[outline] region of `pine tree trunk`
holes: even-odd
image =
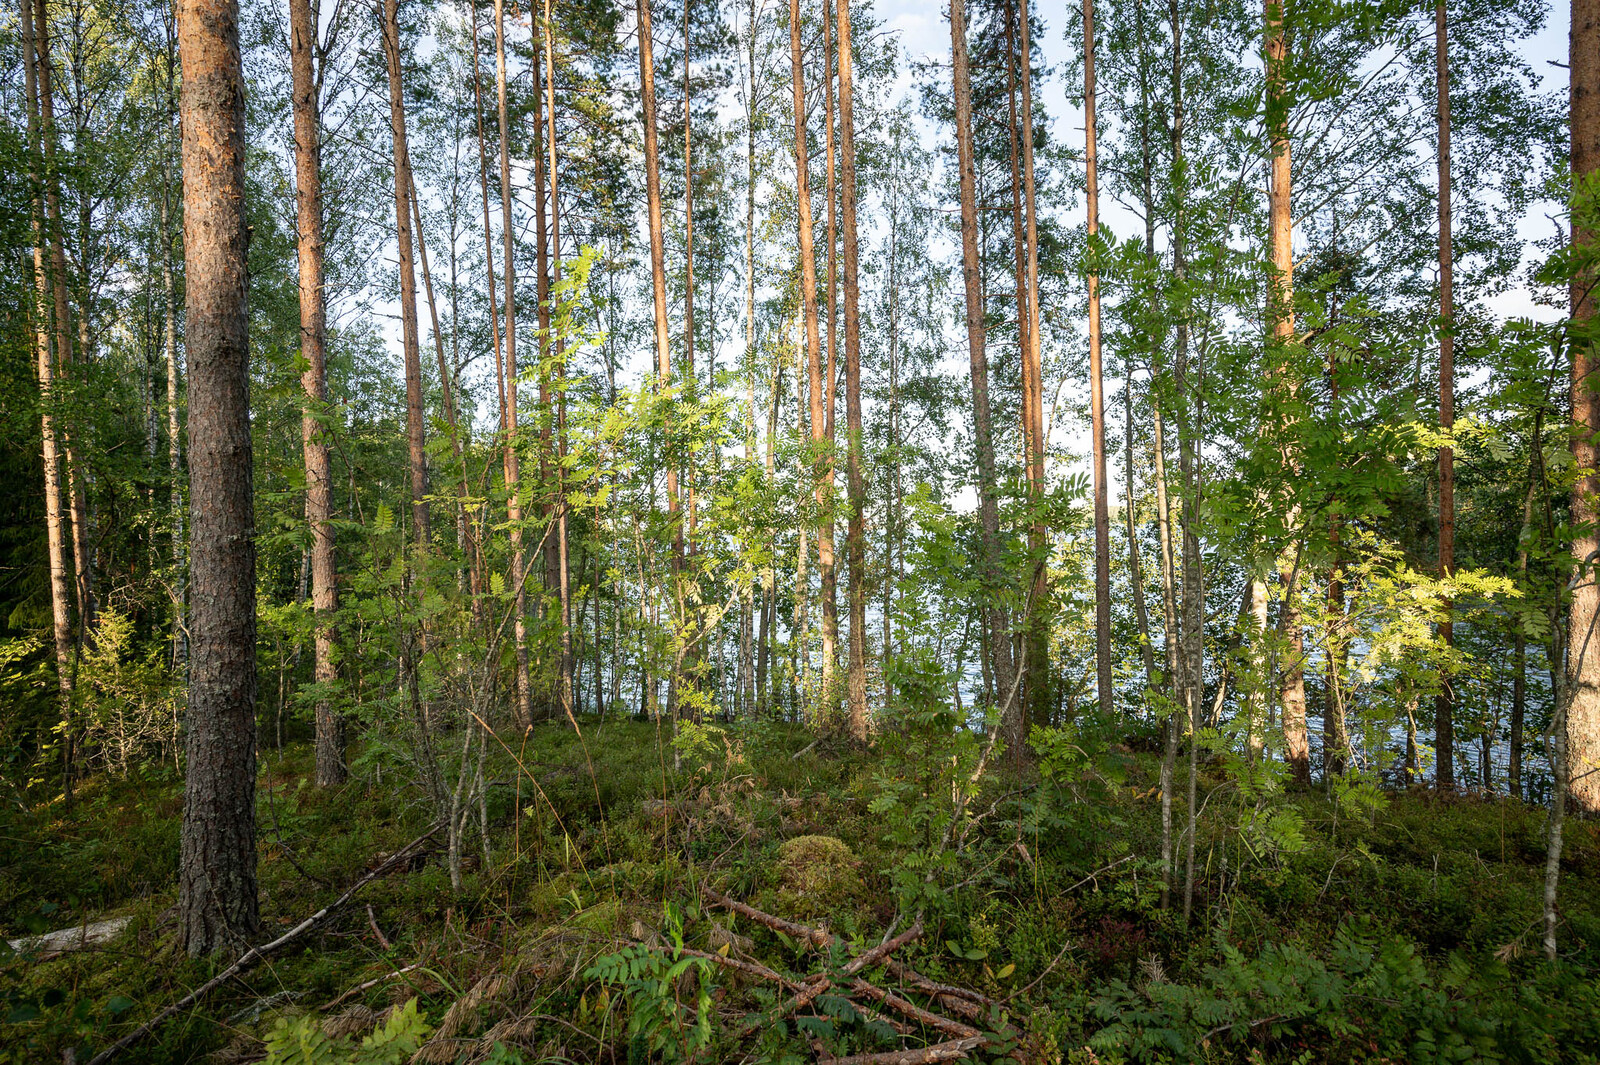
[[[825,204],[827,259],[826,300],[827,337],[823,416],[823,494],[819,496],[818,548],[822,650],[822,690],[830,719],[836,710],[835,674],[838,642],[837,566],[835,536],[836,417],[838,304],[837,300],[838,250],[836,209],[837,201],[835,145],[833,16],[836,0],[824,0],[822,18],[824,147],[825,151]]]
[[[827,483],[831,464],[828,457],[827,418],[824,412],[825,396],[831,399],[831,388],[824,383],[817,301],[817,284],[811,198],[809,188],[809,154],[805,122],[804,60],[798,0],[790,0],[790,31],[798,230],[803,324],[805,335],[809,389],[809,424],[814,463],[813,484],[819,515],[826,515],[829,502]],[[819,518],[818,533],[819,562],[824,576],[824,699],[831,679],[831,645],[828,634],[827,603],[832,560],[831,538],[825,538],[832,525]],[[802,586],[805,564],[804,537],[797,571],[797,595]]]
[[[955,117],[960,183],[965,310],[973,400],[973,416],[978,487],[981,546],[979,608],[984,619],[995,699],[1002,705],[1002,733],[1009,748],[1020,747],[1027,735],[1021,705],[1013,705],[1010,697],[1014,675],[1008,626],[1003,609],[996,605],[1002,586],[997,494],[981,284],[972,117],[972,98],[964,0],[950,0]]]
[[[510,581],[514,596],[516,720],[524,730],[532,725],[532,691],[527,633],[527,580],[529,568],[523,547],[523,508],[520,479],[520,458],[516,449],[518,433],[518,370],[517,365],[513,203],[509,159],[509,133],[503,0],[495,0],[496,81],[504,279],[504,358],[501,362],[500,331],[496,326],[493,245],[487,189],[487,162],[483,146],[485,138],[477,55],[476,4],[472,4],[474,87],[477,102],[480,163],[491,325],[494,329],[503,439],[502,471],[507,497],[508,544],[510,549]]]
[[[1102,713],[1113,708],[1115,699],[1111,645],[1109,522],[1103,375],[1102,370],[1099,283],[1098,271],[1091,269],[1087,277],[1093,474],[1095,561],[1095,598],[1097,693]],[[1091,245],[1098,232],[1098,183],[1096,149],[1094,38],[1094,0],[1083,0],[1086,198],[1087,230]]]
[[[191,957],[235,946],[258,925],[254,810],[256,673],[255,556],[247,294],[248,231],[245,208],[244,87],[236,0],[180,0],[176,13],[182,69],[183,160],[190,455],[192,592],[189,625],[191,648],[186,741],[187,761],[179,873],[180,941]]]
[[[558,570],[557,584],[560,619],[559,697],[564,714],[576,731],[574,670],[575,666],[572,642],[573,620],[566,498],[564,476],[566,451],[564,341],[558,332],[553,337],[556,374],[558,381],[555,400],[555,425],[557,457],[555,515]],[[554,75],[555,61],[551,0],[544,0],[544,33],[549,197],[551,229],[552,280],[560,285],[560,204],[558,174],[558,145],[555,109]],[[547,309],[547,314],[556,310],[553,306]]]
[[[48,276],[52,295],[57,379],[65,378],[74,359],[66,259],[64,254],[54,119],[53,80],[46,0],[34,0],[35,77],[39,112],[39,136],[42,141],[45,235],[49,256]],[[75,577],[74,583],[78,617],[78,640],[83,646],[92,643],[97,609],[94,568],[83,468],[76,450],[70,426],[63,424],[60,430],[61,457],[64,461]]]
[[[670,388],[673,380],[666,296],[665,259],[659,162],[650,0],[637,0],[642,119],[644,126],[644,148],[653,299],[656,364],[656,386],[660,391]],[[672,574],[675,595],[684,570],[684,545],[679,516],[680,511],[676,444],[669,441],[666,474],[668,520],[673,532]],[[677,711],[678,668],[669,679],[668,710],[675,723]]]
[[[1279,348],[1294,343],[1292,223],[1291,208],[1292,176],[1286,91],[1287,45],[1283,22],[1283,0],[1266,0],[1267,111],[1271,151],[1271,179],[1269,193],[1270,244],[1272,272],[1268,310],[1275,342]],[[1282,704],[1285,757],[1296,780],[1305,783],[1310,779],[1309,743],[1307,738],[1303,634],[1291,571],[1280,563],[1280,578],[1284,586],[1279,625],[1286,639],[1287,652],[1280,664],[1279,691]],[[1293,382],[1283,382],[1292,390]]]
[[[1441,429],[1448,435],[1454,423],[1453,277],[1448,49],[1448,27],[1445,0],[1437,0],[1435,8],[1438,142],[1438,199],[1440,308],[1439,369],[1439,413]],[[1449,580],[1454,574],[1455,515],[1453,450],[1449,445],[1438,448],[1439,504],[1438,552],[1440,578]],[[1453,732],[1453,680],[1446,674],[1435,701],[1435,727],[1437,743],[1437,781],[1442,786],[1454,785]],[[1439,637],[1447,646],[1453,643],[1453,628],[1450,618],[1451,605],[1446,601],[1444,620],[1438,625]]]
[[[858,245],[856,211],[857,181],[854,133],[853,82],[850,0],[836,0],[838,23],[840,132],[842,169],[841,212],[844,274],[843,285],[846,356],[847,462],[847,489],[850,508],[846,549],[849,580],[849,611],[850,623],[847,683],[850,733],[859,742],[866,742],[868,727],[866,679],[866,645],[865,488],[862,464],[862,429],[860,327],[858,272]]]
[[[305,365],[301,379],[303,394],[302,439],[306,484],[305,513],[311,533],[311,597],[315,622],[314,677],[319,687],[336,683],[334,616],[338,605],[335,572],[334,533],[331,518],[331,464],[324,420],[327,416],[326,323],[323,278],[324,251],[320,173],[320,102],[314,59],[317,32],[309,0],[290,0],[290,39],[294,133],[300,320],[300,352]],[[319,787],[334,787],[346,780],[344,723],[323,689],[315,705],[315,781]]]
[[[395,219],[398,250],[404,369],[406,379],[408,460],[412,524],[417,544],[425,550],[431,539],[427,494],[425,437],[413,241],[409,200],[411,177],[407,139],[398,20],[398,0],[384,0],[383,38],[386,60],[394,168]]]
[[[67,573],[65,524],[61,502],[61,465],[55,421],[54,390],[56,371],[48,325],[51,294],[46,258],[48,253],[42,192],[37,69],[38,59],[33,31],[32,0],[23,0],[20,10],[28,136],[28,157],[31,203],[32,268],[36,299],[31,308],[36,369],[39,386],[43,475],[53,640],[61,718],[69,737],[73,731],[71,708],[74,679],[71,621],[71,595]],[[64,752],[63,776],[65,793],[71,795],[73,768],[70,744]]]
[[[1593,578],[1593,570],[1587,570],[1576,583],[1569,613],[1567,684],[1571,690],[1565,740],[1574,802],[1583,813],[1600,813],[1600,715],[1600,641],[1594,632],[1600,613],[1600,583]],[[1597,467],[1596,426],[1600,426],[1600,358],[1596,357],[1594,278],[1586,274],[1574,279],[1570,289],[1571,313],[1576,329],[1571,376],[1572,452],[1576,469],[1586,471],[1571,492],[1571,521],[1576,530],[1571,553],[1586,564],[1600,544],[1595,525],[1600,518],[1600,475],[1593,472]],[[1600,0],[1573,0],[1571,12],[1570,65],[1571,171],[1575,187],[1600,168]],[[1574,226],[1572,244],[1583,248],[1595,241],[1595,234]]]
[[[1052,609],[1049,576],[1050,549],[1042,504],[1046,486],[1046,436],[1043,406],[1041,314],[1039,292],[1039,241],[1035,173],[1031,67],[1031,17],[1029,0],[1019,0],[1022,168],[1026,220],[1028,341],[1023,367],[1029,409],[1024,420],[1029,427],[1027,477],[1035,512],[1029,526],[1029,552],[1036,560],[1026,635],[1028,716],[1034,724],[1047,728],[1052,722],[1055,700],[1049,652]]]

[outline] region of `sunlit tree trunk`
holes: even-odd
[[[840,137],[842,169],[841,210],[844,273],[843,284],[846,356],[847,462],[847,488],[850,507],[846,553],[850,585],[849,602],[850,625],[847,681],[850,733],[862,743],[867,738],[866,645],[865,489],[862,465],[862,429],[860,327],[856,209],[857,183],[854,131],[853,82],[850,0],[836,0],[838,17]]]
[[[978,483],[982,580],[979,595],[992,662],[993,691],[1002,711],[1002,731],[1008,747],[1020,747],[1025,739],[1025,724],[1020,705],[1013,705],[1011,643],[1004,610],[996,604],[1002,584],[997,495],[982,302],[972,115],[972,98],[964,0],[950,0],[955,118],[960,185],[965,311],[973,401],[974,433]]]
[[[502,471],[507,497],[507,534],[510,551],[510,579],[514,595],[516,719],[524,729],[533,724],[532,695],[526,621],[528,567],[523,547],[523,509],[520,480],[520,458],[517,451],[518,425],[518,371],[517,366],[514,243],[509,155],[509,132],[503,0],[495,0],[496,91],[499,146],[498,153],[502,218],[502,249],[504,269],[504,351],[501,359],[501,331],[496,327],[494,261],[487,183],[488,166],[483,146],[485,137],[477,52],[476,4],[469,4],[473,12],[473,50],[474,82],[480,150],[480,168],[491,325],[494,333],[503,441]]]
[[[398,21],[398,0],[385,0],[383,34],[387,71],[394,168],[395,215],[398,252],[404,367],[406,383],[409,484],[414,537],[424,550],[431,541],[427,497],[425,432],[420,362],[420,342],[416,300],[416,286],[409,192],[411,184]]]
[[[1283,0],[1266,0],[1267,111],[1271,153],[1271,178],[1269,190],[1270,249],[1272,272],[1269,299],[1269,316],[1275,344],[1280,350],[1294,343],[1292,223],[1291,208],[1292,175],[1286,90],[1287,43],[1283,22]],[[1280,628],[1286,638],[1286,649],[1279,663],[1279,692],[1282,705],[1285,757],[1296,780],[1309,781],[1310,768],[1303,658],[1303,633],[1296,601],[1295,575],[1290,567],[1279,565],[1284,597],[1280,605]]]
[[[826,299],[827,343],[824,381],[823,434],[825,441],[822,492],[819,496],[818,549],[822,652],[822,690],[830,717],[836,710],[835,674],[838,639],[837,568],[835,536],[836,410],[838,331],[838,282],[837,197],[834,98],[834,56],[833,23],[835,4],[840,0],[824,0],[822,13],[823,103],[825,164],[825,205],[827,260]]]
[[[653,299],[657,389],[669,389],[673,379],[670,350],[670,336],[667,311],[664,242],[660,179],[650,0],[637,0],[642,119],[644,126],[644,148]],[[676,445],[669,441],[666,474],[668,520],[673,532],[672,570],[674,594],[681,581],[684,567],[684,544],[680,518]],[[668,709],[675,722],[677,713],[678,669],[674,670],[669,682]]]
[[[1592,557],[1600,547],[1596,524],[1600,517],[1600,475],[1595,472],[1600,453],[1595,443],[1600,424],[1600,358],[1596,358],[1594,276],[1586,272],[1573,279],[1570,290],[1571,312],[1575,327],[1571,369],[1572,455],[1580,476],[1571,493],[1571,521],[1576,531],[1571,553],[1586,566],[1575,583],[1568,621],[1566,680],[1570,693],[1565,740],[1572,799],[1585,814],[1600,812],[1600,672],[1600,633],[1595,632],[1600,614],[1600,586]],[[1600,165],[1600,0],[1573,0],[1571,11],[1570,61],[1571,171],[1575,189],[1583,189]],[[1571,238],[1575,247],[1592,245],[1596,234],[1575,225]]]
[[[320,687],[336,683],[334,616],[338,607],[331,505],[331,464],[327,438],[326,318],[323,282],[324,251],[320,170],[320,81],[314,69],[317,22],[310,0],[289,0],[297,221],[297,239],[303,403],[302,439],[306,484],[305,516],[311,532],[311,597],[315,622],[314,677]],[[334,787],[346,779],[344,722],[323,689],[315,705],[315,780],[319,787]]]
[[[256,648],[254,516],[247,294],[248,229],[245,206],[245,103],[236,0],[180,0],[176,14],[182,69],[183,172],[190,458],[192,591],[189,628],[191,644],[186,739],[187,764],[179,869],[179,941],[191,957],[234,947],[258,927],[255,828]]]
[[[825,396],[831,397],[831,389],[824,383],[817,301],[817,283],[811,201],[809,187],[809,155],[805,121],[804,61],[798,0],[789,1],[797,208],[803,325],[805,338],[809,388],[809,428],[814,457],[814,488],[819,514],[827,512],[826,476],[830,465],[827,455],[827,419],[824,412]],[[824,553],[823,524],[819,518],[818,548],[824,573],[831,564],[831,542]],[[828,686],[831,673],[826,619],[824,625],[824,689]],[[804,586],[805,553],[803,537],[797,576],[797,595]]]
[[[43,479],[54,652],[61,717],[70,736],[74,676],[71,622],[71,602],[66,559],[66,537],[61,499],[61,466],[54,412],[55,363],[48,324],[50,293],[40,166],[42,159],[39,138],[38,98],[32,0],[23,0],[20,9],[28,140],[28,159],[31,202],[32,269],[36,298],[31,307],[36,372],[39,381]],[[63,774],[66,793],[71,795],[73,768],[70,744],[64,752]]]
[[[58,379],[65,376],[74,359],[67,267],[63,243],[53,95],[53,79],[46,0],[34,0],[35,83],[38,96],[39,135],[42,145],[42,173],[45,214],[45,235],[49,259],[48,273],[53,307],[56,371]],[[83,469],[69,425],[63,424],[59,431],[69,511],[78,619],[78,639],[81,645],[92,642],[97,608],[94,565]],[[66,742],[73,743],[73,734],[69,732]]]
[[[560,622],[559,698],[566,718],[576,728],[573,648],[572,643],[573,619],[567,513],[564,478],[564,462],[566,451],[564,340],[558,330],[553,337],[555,369],[558,385],[556,389],[554,425],[558,460],[556,471],[555,527],[558,563],[557,582]],[[547,162],[551,234],[552,280],[558,286],[561,280],[560,207],[558,172],[559,165],[554,82],[555,58],[551,0],[544,0],[544,46],[545,50]],[[551,305],[546,314],[553,314],[555,307]]]

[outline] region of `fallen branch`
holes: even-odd
[[[217,987],[250,968],[267,956],[323,922],[365,886],[408,859],[416,849],[436,835],[444,826],[441,821],[364,876],[332,903],[322,908],[278,938],[249,950],[225,970],[176,1003],[164,1009],[138,1029],[109,1046],[90,1060],[88,1065],[102,1065],[123,1051],[140,1042],[172,1017],[196,1002]]]
[[[821,1058],[822,1065],[927,1065],[966,1058],[970,1051],[982,1046],[987,1040],[984,1036],[978,1035],[940,1043],[917,1049],[855,1055],[841,1058]]]
[[[1000,1006],[996,1000],[966,988],[935,982],[900,962],[891,959],[887,965],[888,974],[912,986],[917,990],[933,997],[947,1008],[951,1009],[970,1019],[978,1019],[982,1017],[986,1009]]]
[[[831,980],[824,976],[819,978],[814,978],[796,994],[780,1005],[774,1014],[757,1017],[746,1023],[737,1034],[737,1038],[743,1040],[757,1031],[806,1007],[819,996],[833,987]]]
[[[802,990],[804,985],[789,978],[763,965],[714,953],[705,952],[687,947],[677,948],[677,953],[709,961],[738,972],[777,983],[786,988],[796,991]]]
[[[968,1025],[925,1010],[900,997],[858,978],[852,981],[851,991],[873,999],[883,1005],[928,1026],[960,1039],[979,1036],[983,1033]]]
[[[907,931],[855,958],[842,968],[843,975],[853,975],[885,959],[896,950],[921,936],[924,929],[920,916]]]
[[[830,947],[834,937],[824,929],[819,929],[794,923],[756,909],[716,891],[708,886],[702,886],[702,894],[713,903],[723,907],[791,937],[803,939],[819,947]]]

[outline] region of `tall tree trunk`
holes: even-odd
[[[320,167],[320,112],[319,83],[314,67],[317,27],[310,0],[289,0],[292,100],[294,128],[301,355],[305,365],[301,379],[303,394],[302,439],[306,484],[305,513],[311,533],[311,594],[314,619],[314,679],[321,689],[315,705],[315,783],[320,787],[334,787],[346,780],[344,723],[326,692],[336,681],[334,617],[338,607],[331,505],[331,463],[324,422],[327,417],[326,326],[324,291],[324,253]]]
[[[965,308],[973,402],[981,545],[979,598],[992,662],[993,685],[1002,711],[1002,733],[1009,748],[1020,748],[1027,735],[1022,707],[1008,703],[1014,675],[1008,626],[1004,611],[997,605],[1002,583],[996,480],[982,302],[972,115],[972,98],[964,0],[950,0],[955,117],[960,185]]]
[[[499,376],[502,431],[504,435],[502,471],[507,497],[508,541],[510,549],[510,578],[514,591],[516,720],[525,729],[533,722],[532,694],[527,633],[527,588],[528,566],[523,547],[523,508],[518,445],[518,371],[517,367],[513,195],[510,178],[507,79],[503,0],[495,0],[495,25],[496,79],[504,296],[504,359]],[[469,4],[473,12],[473,42],[474,84],[477,100],[480,159],[491,320],[494,325],[494,268],[487,193],[487,166],[483,150],[484,134],[477,62],[476,4]],[[500,364],[499,330],[495,332],[497,360]]]
[[[824,540],[826,525],[820,516],[826,514],[829,503],[826,479],[831,463],[827,454],[827,418],[824,412],[825,395],[831,398],[831,389],[824,384],[817,302],[817,283],[811,201],[809,187],[809,155],[805,121],[804,55],[802,50],[799,0],[789,0],[798,232],[801,279],[802,312],[807,358],[809,390],[809,423],[814,465],[813,482],[819,517],[818,546],[820,563],[824,574],[824,604],[827,599],[827,575],[832,564],[831,539]],[[825,612],[824,629],[824,687],[826,691],[831,676],[829,639]],[[797,591],[802,587],[805,555],[802,538]]]
[[[71,719],[74,676],[71,622],[71,603],[66,560],[66,538],[61,501],[61,466],[55,422],[54,389],[56,370],[48,325],[50,290],[42,190],[38,95],[32,0],[22,0],[20,8],[28,134],[28,159],[31,201],[32,268],[36,299],[32,306],[36,372],[39,384],[43,473],[53,640],[61,718],[69,738],[75,730]],[[73,772],[71,744],[63,752],[64,792],[71,795]]]
[[[1093,472],[1095,559],[1095,597],[1097,692],[1102,713],[1113,708],[1115,696],[1111,653],[1109,513],[1105,440],[1105,421],[1101,348],[1099,281],[1097,270],[1091,267],[1087,279]],[[1098,189],[1095,117],[1094,0],[1083,0],[1086,198],[1087,230],[1091,248],[1098,231]]]
[[[394,164],[395,219],[398,250],[404,369],[406,381],[409,482],[413,533],[420,548],[426,549],[431,540],[427,495],[425,433],[420,362],[420,344],[410,204],[411,175],[407,139],[398,20],[398,0],[384,0],[383,40],[385,49]]]
[[[576,730],[574,671],[574,659],[572,643],[573,621],[567,511],[564,478],[566,450],[564,341],[558,330],[553,333],[555,371],[558,381],[555,399],[555,425],[557,457],[555,515],[558,564],[557,583],[560,618],[559,698],[566,717]],[[549,196],[551,227],[552,280],[560,284],[560,204],[558,174],[559,167],[554,78],[555,60],[551,0],[544,0],[544,33]]]
[[[660,391],[670,388],[673,379],[666,297],[665,260],[659,163],[650,0],[637,0],[642,119],[644,126],[644,139],[656,358],[656,386]],[[668,518],[674,536],[672,566],[675,595],[684,569],[684,543],[679,519],[680,505],[679,501],[676,444],[669,441],[666,475]],[[678,671],[675,667],[669,682],[668,710],[676,722],[677,707]]]
[[[1051,600],[1047,527],[1042,505],[1046,486],[1046,435],[1043,406],[1041,313],[1039,291],[1039,244],[1036,194],[1031,69],[1031,17],[1029,0],[1019,0],[1022,162],[1026,225],[1028,314],[1028,346],[1023,366],[1024,377],[1028,380],[1029,413],[1025,421],[1032,427],[1026,474],[1035,510],[1029,526],[1029,552],[1036,559],[1026,637],[1029,720],[1043,728],[1051,724],[1055,701],[1050,659]]]
[[[1571,553],[1588,567],[1600,543],[1595,524],[1600,520],[1600,475],[1594,472],[1600,459],[1595,440],[1600,427],[1600,361],[1595,352],[1595,277],[1587,272],[1573,279],[1570,291],[1571,313],[1575,328],[1571,377],[1572,449],[1575,467],[1584,472],[1571,491],[1571,520],[1576,531]],[[1600,643],[1594,631],[1600,615],[1600,586],[1590,569],[1577,580],[1570,608],[1566,674],[1570,695],[1565,740],[1572,796],[1579,809],[1590,814],[1600,811],[1600,712]],[[1571,175],[1576,188],[1600,168],[1600,0],[1573,0],[1571,11],[1570,70]],[[1572,243],[1584,248],[1594,241],[1595,235],[1574,225]]]
[[[53,308],[56,367],[58,378],[65,377],[74,360],[67,271],[63,242],[54,117],[53,84],[47,5],[46,0],[34,0],[35,77],[39,114],[39,135],[42,145],[45,235],[49,256],[49,276]],[[78,640],[82,645],[92,642],[97,609],[93,559],[83,470],[69,425],[63,425],[60,437],[66,479],[75,579],[75,595],[78,611]]]
[[[837,569],[835,534],[836,417],[838,305],[837,298],[838,262],[834,98],[834,55],[833,26],[834,6],[840,0],[824,0],[822,17],[824,85],[823,92],[827,266],[826,297],[827,342],[824,384],[823,431],[825,442],[822,493],[819,497],[818,555],[821,605],[822,689],[830,718],[836,709],[835,675],[838,638]]]
[[[1436,46],[1437,132],[1440,315],[1439,360],[1439,413],[1441,429],[1448,435],[1454,423],[1453,281],[1448,44],[1448,20],[1445,0],[1437,0],[1435,7]],[[1438,551],[1440,578],[1448,580],[1454,575],[1455,518],[1453,448],[1447,444],[1438,449],[1439,503]],[[1436,781],[1442,788],[1455,784],[1453,746],[1453,679],[1447,674],[1435,699]],[[1446,646],[1453,644],[1453,627],[1450,617],[1451,605],[1446,601],[1444,618],[1438,626],[1439,636]]]
[[[181,370],[177,339],[176,295],[174,282],[171,190],[172,178],[170,146],[163,144],[163,179],[160,226],[163,244],[164,335],[165,349],[170,522],[171,526],[173,575],[173,643],[172,662],[175,673],[187,663],[187,636],[184,623],[187,595],[187,582],[182,454],[182,431],[179,406],[179,381]],[[165,87],[170,103],[169,131],[177,131],[177,115],[174,41],[169,38],[165,59]]]
[[[866,583],[864,522],[866,506],[862,458],[862,432],[860,327],[856,209],[857,182],[853,116],[853,73],[850,0],[835,0],[838,12],[839,92],[842,169],[841,210],[844,276],[843,283],[846,356],[847,480],[850,509],[847,537],[847,562],[850,582],[849,601],[850,625],[848,673],[849,729],[858,743],[866,741],[868,724],[866,698]]]
[[[1274,343],[1280,350],[1294,342],[1292,222],[1291,207],[1292,178],[1286,82],[1288,60],[1283,0],[1266,0],[1267,118],[1271,149],[1271,179],[1269,193],[1270,246],[1272,273],[1268,304]],[[1279,689],[1282,707],[1286,759],[1296,780],[1310,781],[1310,761],[1306,722],[1302,629],[1291,570],[1279,564],[1284,597],[1280,606],[1280,627],[1286,638],[1287,655],[1280,666]],[[1286,381],[1282,383],[1291,390],[1294,383]],[[1287,367],[1279,370],[1287,376]]]
[[[180,941],[189,955],[197,957],[236,945],[258,925],[254,808],[256,671],[255,556],[247,294],[248,231],[245,208],[245,103],[236,0],[180,0],[176,13],[182,68],[183,161],[187,344],[190,365],[189,398],[192,581],[186,775],[179,872]]]

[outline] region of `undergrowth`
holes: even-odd
[[[679,738],[680,768],[651,722],[585,722],[583,738],[550,724],[506,744],[489,761],[489,846],[472,839],[462,891],[455,893],[437,849],[374,883],[323,927],[171,1021],[121,1061],[444,1062],[810,1060],[818,1051],[867,1053],[895,1046],[900,1033],[837,996],[741,1037],[746,1018],[774,1015],[776,990],[684,953],[721,954],[796,974],[819,962],[810,946],[703,904],[703,883],[771,913],[823,924],[847,945],[869,946],[922,912],[927,932],[895,955],[927,976],[1001,1001],[1022,1036],[999,1045],[1010,1060],[1078,1062],[1594,1062],[1600,1059],[1600,844],[1594,823],[1570,823],[1562,885],[1561,959],[1552,965],[1538,951],[1543,812],[1511,800],[1418,793],[1291,793],[1229,765],[1202,760],[1191,920],[1162,902],[1156,762],[1112,735],[1038,733],[1034,764],[1018,770],[995,751],[978,783],[971,780],[985,743],[934,714],[906,720],[863,753],[788,726],[695,726]],[[170,771],[84,782],[71,805],[18,795],[0,811],[0,925],[8,938],[124,914],[132,921],[112,943],[48,960],[0,948],[0,1063],[57,1061],[72,1047],[82,1060],[218,971],[172,952],[180,782]],[[426,828],[427,811],[404,786],[403,767],[369,757],[349,784],[326,793],[313,789],[308,745],[264,752],[257,819],[265,931],[295,924]]]

